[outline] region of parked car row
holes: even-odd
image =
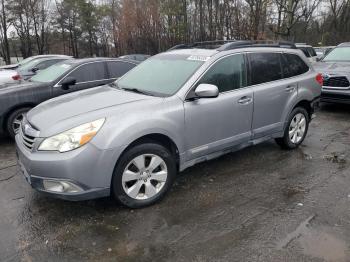
[[[154,56],[139,64],[133,60],[102,58],[63,61],[43,70],[22,85],[9,85],[0,89],[0,122],[5,131],[15,137],[19,164],[25,178],[35,190],[60,198],[70,200],[82,200],[113,195],[116,200],[131,208],[143,207],[159,201],[168,192],[178,173],[193,165],[273,138],[284,149],[295,149],[303,142],[320,101],[349,101],[350,94],[349,75],[347,65],[350,60],[350,45],[344,44],[335,48],[326,55],[321,62],[311,64],[304,51],[298,49],[306,47],[287,42],[235,41],[213,41],[179,45],[166,52]]]
[[[42,102],[52,98],[73,92],[98,86],[110,83],[114,81],[118,78],[137,65],[138,61],[131,61],[123,59],[103,58],[79,59],[74,59],[54,58],[50,63],[54,60],[56,63],[46,69],[39,72],[28,81],[17,83],[0,84],[0,132],[7,133],[13,138],[19,130],[21,122],[24,116],[29,110]],[[25,66],[39,62],[39,65],[48,61],[44,57],[44,61],[37,59],[26,64]]]
[[[296,149],[304,140],[320,99],[322,83],[322,75],[315,71],[306,57],[294,44],[286,42],[222,41],[182,45],[148,59],[137,66],[124,60],[93,59],[82,64],[77,60],[67,60],[40,72],[23,87],[7,88],[0,103],[5,108],[14,107],[17,113],[17,101],[25,101],[30,97],[31,107],[45,100],[26,114],[4,114],[7,129],[15,130],[18,159],[22,171],[29,184],[38,191],[68,200],[82,200],[112,195],[124,205],[134,208],[150,205],[161,199],[169,190],[178,172],[203,161],[273,138],[282,148]],[[125,70],[111,75],[119,67]],[[21,124],[15,127],[7,126],[15,122]],[[116,81],[117,77],[132,69]],[[11,121],[20,115],[17,121]],[[102,85],[93,89],[89,87]]]

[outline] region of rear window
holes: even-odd
[[[300,75],[307,72],[309,68],[305,62],[297,55],[293,54],[282,54],[282,62],[283,74],[284,78],[287,78],[295,76]]]
[[[280,54],[276,53],[250,53],[249,56],[251,71],[251,84],[254,85],[273,81],[278,80],[282,78],[282,70],[280,60]]]

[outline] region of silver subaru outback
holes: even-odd
[[[285,43],[265,44],[247,41],[222,43],[202,43],[178,46],[172,50],[152,57],[133,69],[115,83],[49,100],[32,109],[22,123],[21,129],[16,138],[19,165],[27,181],[37,190],[60,198],[71,200],[82,200],[112,195],[124,205],[134,208],[150,205],[161,199],[169,190],[178,172],[203,161],[270,139],[275,139],[280,146],[287,149],[295,149],[303,142],[321,93],[322,76],[316,73],[302,54],[294,45]]]

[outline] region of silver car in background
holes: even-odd
[[[339,45],[335,48],[326,56],[319,62],[314,65],[316,71],[322,73],[323,77],[323,83],[321,99],[322,102],[339,103],[350,103],[350,43],[344,43]]]
[[[169,190],[178,172],[196,164],[273,138],[282,148],[296,149],[304,140],[321,92],[322,76],[315,72],[301,52],[292,44],[262,44],[244,41],[234,41],[218,45],[200,44],[190,45],[154,56],[139,65],[113,84],[67,95],[44,102],[29,112],[16,139],[19,164],[24,175],[34,189],[67,200],[81,200],[112,195],[123,204],[132,208],[144,207],[161,199]]]

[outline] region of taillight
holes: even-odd
[[[321,73],[319,73],[318,75],[317,73],[316,80],[322,87],[323,83],[323,77]]]
[[[19,74],[15,74],[17,75],[12,76],[12,79],[18,81],[16,80],[21,80],[21,76]]]

